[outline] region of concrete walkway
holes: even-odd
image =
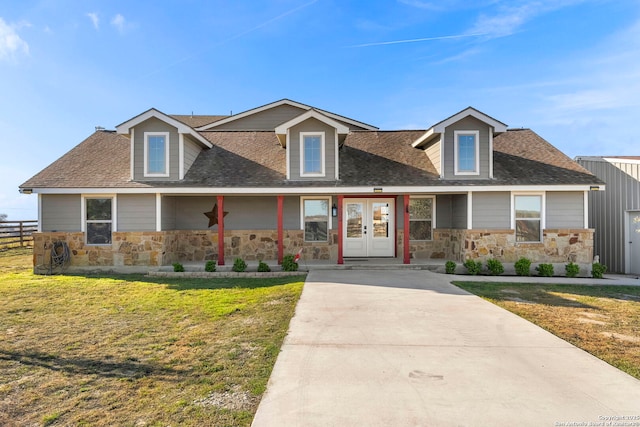
[[[512,314],[449,284],[450,277],[426,271],[403,270],[391,271],[325,271],[309,273],[288,334],[253,423],[254,427],[279,426],[517,426],[604,425],[620,416],[637,417],[631,421],[640,427],[640,381]]]

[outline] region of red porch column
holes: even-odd
[[[277,236],[278,244],[277,242],[278,258],[278,264],[281,265],[283,261],[284,252],[283,233],[283,205],[284,195],[277,195]]]
[[[343,203],[344,195],[338,195],[337,199],[338,205],[337,203],[338,226],[338,255],[337,264],[344,264],[343,253]]]
[[[409,213],[409,203],[410,197],[407,193],[404,196],[404,207],[403,211],[404,217],[404,227],[403,250],[403,264],[410,264],[410,256],[409,233],[410,218]]]
[[[218,194],[217,198],[218,218],[218,265],[222,266],[225,265],[224,256],[224,252],[225,248],[224,243],[224,196]]]

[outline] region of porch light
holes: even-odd
[[[599,191],[599,186],[590,186],[590,191]]]
[[[337,217],[337,207],[335,203],[334,203],[332,207],[332,217]]]
[[[375,187],[373,190],[374,193],[382,193],[383,191],[383,189],[379,187]]]

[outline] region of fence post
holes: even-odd
[[[23,221],[20,221],[19,223],[20,225],[19,230],[20,228],[20,246],[23,247],[24,247],[24,238],[23,225]]]

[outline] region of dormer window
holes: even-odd
[[[144,137],[144,177],[169,177],[169,132],[145,132]]]
[[[454,134],[455,145],[454,150],[455,175],[479,175],[479,131],[455,131]]]
[[[310,176],[320,177],[321,176],[325,176],[325,137],[324,132],[320,133],[302,132],[300,134],[301,153],[300,160],[301,176],[305,177]]]

